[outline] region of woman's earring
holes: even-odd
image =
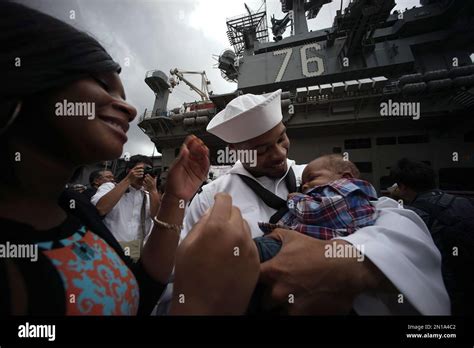
[[[15,103],[8,103],[5,107],[6,112],[5,112],[7,120],[4,126],[0,128],[0,135],[1,135],[7,131],[8,129],[13,123],[18,116],[21,110],[22,106],[22,101],[18,101]],[[3,119],[3,115],[1,115],[0,119]],[[1,111],[3,114],[3,110],[0,109],[0,113]]]

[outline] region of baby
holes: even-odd
[[[266,234],[277,228],[291,229],[319,239],[328,240],[340,236],[346,236],[353,233],[358,229],[367,226],[373,225],[375,218],[375,208],[371,205],[370,200],[377,200],[377,195],[371,183],[358,179],[360,174],[357,168],[352,162],[344,160],[341,156],[333,154],[320,157],[314,160],[307,165],[302,174],[302,193],[290,193],[287,202],[288,212],[275,224],[260,222],[259,227]],[[281,243],[265,236],[254,239],[259,251],[261,263],[276,255],[281,247]]]

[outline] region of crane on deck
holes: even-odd
[[[176,68],[170,70],[171,77],[170,78],[170,84],[172,88],[179,84],[179,81],[183,81],[185,83],[202,98],[202,101],[210,101],[209,95],[213,93],[212,92],[210,84],[211,84],[206,75],[206,71],[183,71]],[[201,75],[201,87],[200,89],[187,79],[183,76],[186,74]],[[174,79],[173,76],[176,76],[177,80]]]

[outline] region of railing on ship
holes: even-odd
[[[145,109],[145,111],[141,114],[139,118],[139,122],[141,122],[148,119],[152,119],[158,117],[169,117],[171,113],[167,112],[153,113],[153,111],[151,110]]]

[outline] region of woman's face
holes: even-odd
[[[40,112],[45,112],[48,120],[44,134],[37,135],[52,138],[39,141],[47,147],[48,152],[72,161],[74,165],[91,163],[118,158],[122,153],[124,144],[127,140],[126,132],[129,128],[129,124],[136,116],[137,110],[125,101],[124,89],[117,73],[113,72],[94,74],[88,78],[76,81],[57,91],[49,98],[45,109]]]

